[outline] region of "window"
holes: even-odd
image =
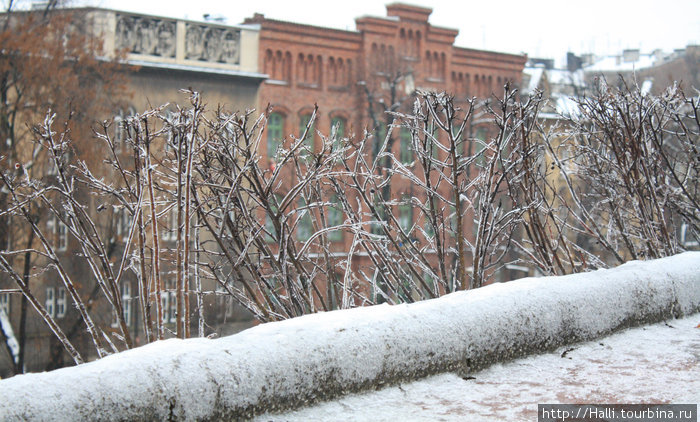
[[[408,234],[408,232],[411,228],[413,223],[413,208],[410,197],[404,196],[400,205],[399,206],[399,223],[402,230]]]
[[[268,158],[274,158],[278,149],[282,143],[283,135],[284,119],[282,115],[278,113],[271,113],[268,118],[267,135],[267,150]]]
[[[385,123],[379,123],[375,130],[374,148],[373,155],[373,159],[376,159],[383,144],[385,140],[387,133],[387,128]]]
[[[161,293],[161,298],[162,320],[163,323],[175,323],[177,319],[177,304],[176,295],[175,291],[171,287]],[[126,308],[125,310],[125,319],[126,317]],[[171,283],[170,282],[171,286],[175,283]],[[129,311],[130,314],[130,308]]]
[[[265,229],[267,232],[265,238],[267,242],[274,242],[277,240],[278,234],[276,230],[272,219],[269,214],[265,214]],[[278,212],[278,208],[279,204],[282,200],[282,196],[274,193],[274,197],[269,199],[269,207],[272,212],[276,214]]]
[[[66,289],[63,287],[58,287],[56,292],[57,296],[56,301],[56,318],[62,318],[65,316],[67,307],[66,304]]]
[[[57,251],[61,252],[67,250],[68,236],[68,230],[66,225],[53,213],[47,220],[47,231],[53,235],[54,245]]]
[[[60,220],[58,220],[57,225],[57,249],[60,251],[65,251],[67,248],[67,226]]]
[[[129,326],[131,325],[131,288],[130,284],[126,283],[122,283],[121,288],[122,301],[125,321],[126,325]]]
[[[459,121],[456,121],[452,127],[452,128],[451,132],[454,139],[455,145],[457,151],[458,153],[458,148],[461,141],[461,139],[457,137],[460,128]]]
[[[412,140],[411,132],[408,128],[402,127],[400,133],[400,159],[401,163],[405,164],[409,164],[413,161]]]
[[[46,294],[45,309],[49,316],[53,318],[55,318],[56,314],[55,313],[55,290],[53,287],[49,287],[47,288],[46,289]]]
[[[335,151],[339,150],[342,146],[342,140],[345,136],[345,129],[346,123],[344,118],[338,117],[334,117],[331,122],[331,134],[334,134],[333,139],[333,150]]]
[[[423,274],[423,279],[425,283],[425,284],[431,292],[435,292],[435,280],[431,273],[429,271],[425,271]]]
[[[424,217],[425,221],[424,227],[425,233],[425,235],[429,238],[425,240],[430,240],[434,238],[435,234],[435,230],[433,225],[430,220],[430,219],[427,213]]]
[[[164,152],[166,156],[173,151],[177,151],[181,139],[178,135],[178,131],[171,126],[164,124],[165,127],[169,127],[171,129],[166,131],[165,135],[164,146]],[[175,113],[170,110],[165,110],[164,115],[166,121],[170,122],[173,126],[178,124],[179,115]]]
[[[130,107],[126,112],[121,110],[116,114],[113,120],[114,130],[114,134],[113,139],[114,149],[116,153],[121,153],[123,150],[125,142],[128,137],[127,131],[125,127],[125,120],[129,117],[135,114],[134,110]]]
[[[297,239],[300,241],[305,241],[309,239],[313,233],[313,225],[310,213],[311,211],[307,207],[306,201],[300,197],[298,203],[297,213],[301,216],[299,221],[297,225]]]
[[[162,319],[162,323],[168,323],[170,320],[170,292],[164,290],[161,294],[161,303]]]
[[[387,219],[386,209],[386,205],[379,199],[375,201],[374,207],[379,217],[379,220],[373,223],[371,227],[371,232],[376,235],[383,235],[384,233],[382,226]],[[374,216],[372,216],[372,217],[374,221]]]
[[[58,174],[58,169],[56,165],[55,161],[51,154],[47,152],[47,167],[46,174],[49,176],[57,176]]]
[[[122,208],[117,211],[116,216],[116,233],[117,235],[125,238],[128,237],[131,226],[131,217],[127,209]]]
[[[165,241],[176,241],[179,228],[177,222],[177,204],[173,204],[167,212],[166,216],[166,224],[163,230],[163,234],[162,236]]]
[[[437,160],[438,156],[438,148],[435,143],[439,142],[438,140],[438,128],[436,124],[431,121],[428,127],[428,133],[430,133],[429,137],[426,133],[426,150],[430,152],[432,158]]]
[[[302,156],[314,151],[313,150],[314,147],[313,142],[315,130],[315,121],[310,127],[303,140],[304,145],[304,149],[299,152]],[[299,134],[300,138],[304,133],[308,124],[311,119],[311,114],[303,114],[300,119]]]
[[[131,323],[131,285],[127,282],[123,282],[120,286],[120,291],[122,302],[122,306],[124,317],[125,324],[130,327]],[[119,322],[115,313],[111,326],[115,328],[119,327]]]
[[[401,271],[399,277],[401,285],[397,288],[397,298],[402,302],[408,302],[412,295],[413,286],[412,277],[406,268],[401,268]]]
[[[0,313],[4,312],[6,316],[10,316],[10,294],[8,293],[0,293]]]
[[[485,158],[483,154],[483,151],[486,140],[486,129],[482,127],[483,128],[477,128],[475,138],[473,141],[474,146],[473,150],[473,154],[477,157],[475,161],[476,165],[483,166],[485,163]]]
[[[328,224],[332,227],[341,225],[343,222],[343,216],[342,207],[338,198],[337,195],[333,195],[331,199],[331,204],[328,209]],[[329,241],[343,241],[343,233],[341,229],[331,231],[328,235]]]
[[[696,247],[700,245],[700,243],[697,238],[693,235],[692,230],[689,230],[689,225],[685,222],[681,223],[680,236],[680,241],[681,245],[685,248],[691,248]]]

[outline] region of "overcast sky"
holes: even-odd
[[[526,53],[530,56],[552,58],[562,61],[568,50],[577,53],[615,54],[626,48],[639,48],[646,53],[658,48],[668,51],[691,44],[700,44],[700,0],[583,0],[579,1],[553,0],[530,1],[524,0],[479,1],[471,0],[412,0],[406,2],[434,9],[429,21],[434,25],[458,29],[460,33],[456,42],[459,46],[515,53]],[[270,18],[342,29],[355,29],[354,18],[364,15],[385,16],[385,5],[395,0],[323,0],[232,0],[226,1],[204,0],[73,0],[79,3],[156,15],[201,20],[204,13],[224,16],[230,24],[238,23],[258,12]]]

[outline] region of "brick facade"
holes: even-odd
[[[361,17],[356,19],[356,31],[337,30],[269,19],[257,14],[244,23],[259,25],[259,70],[270,77],[260,87],[258,109],[262,111],[270,105],[275,116],[274,127],[264,137],[267,141],[272,135],[284,138],[288,145],[291,137],[299,137],[314,105],[319,107],[314,130],[328,136],[337,118],[344,119],[344,136],[358,140],[367,131],[375,134],[382,133],[377,126],[378,122],[389,126],[392,118],[379,110],[373,118],[369,113],[368,91],[386,103],[401,102],[397,111],[410,112],[415,90],[444,91],[454,96],[459,105],[471,97],[483,98],[502,95],[503,85],[508,81],[516,86],[520,84],[526,56],[462,48],[454,45],[458,30],[433,26],[428,22],[432,9],[396,3],[387,5],[387,17]],[[409,179],[395,178],[391,185],[391,198],[411,197],[417,194]],[[353,233],[347,232],[333,239],[333,249],[338,252],[349,251]],[[375,271],[370,261],[358,253],[352,263],[353,271],[361,270],[370,275]],[[399,98],[388,98],[385,76],[401,75],[396,87],[400,92]],[[262,141],[260,155],[270,161],[273,154]],[[409,216],[415,224],[425,224],[415,209]],[[321,138],[314,134],[314,151],[321,151]],[[400,154],[400,142],[393,142],[392,150],[397,158]],[[477,135],[477,128],[470,128],[469,139]],[[369,142],[383,141],[382,136],[374,136]],[[399,138],[399,130],[395,129],[391,136]],[[436,257],[431,255],[428,260],[435,261]],[[473,227],[464,227],[465,233]]]
[[[345,134],[360,134],[368,124],[366,97],[357,82],[366,81],[378,67],[397,67],[410,74],[415,89],[445,91],[459,98],[499,95],[506,80],[519,85],[526,58],[524,56],[476,50],[454,46],[457,30],[432,26],[428,20],[431,9],[395,3],[387,6],[387,17],[362,17],[356,19],[357,31],[336,30],[268,19],[258,14],[246,20],[246,24],[260,24],[259,55],[259,70],[269,76],[259,90],[259,109],[263,110],[269,104],[284,117],[283,135],[298,135],[302,117],[317,103],[320,110],[315,128],[325,135],[329,133],[333,117],[347,118],[348,129]]]

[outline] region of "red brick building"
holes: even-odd
[[[431,9],[396,3],[387,5],[387,17],[361,17],[356,19],[357,31],[338,30],[268,19],[258,14],[246,20],[245,24],[259,24],[259,69],[270,77],[260,86],[259,105],[261,110],[271,103],[275,115],[271,123],[282,135],[299,134],[299,129],[316,103],[320,107],[315,129],[323,133],[330,133],[331,123],[342,121],[347,134],[358,133],[370,126],[365,88],[375,72],[390,69],[406,75],[400,87],[407,93],[415,89],[445,91],[459,98],[486,97],[501,90],[507,80],[519,85],[526,60],[525,56],[483,51],[454,46],[458,30],[432,26],[428,20]]]
[[[259,24],[259,70],[270,77],[260,86],[258,110],[273,106],[260,152],[261,156],[271,160],[279,143],[302,134],[316,103],[319,107],[314,130],[328,136],[333,126],[338,128],[342,136],[358,139],[367,131],[376,135],[369,141],[375,146],[383,139],[392,117],[384,110],[410,112],[416,90],[443,91],[455,96],[458,104],[472,97],[484,98],[502,94],[504,84],[508,81],[516,85],[520,84],[526,56],[462,48],[454,45],[458,30],[433,26],[428,22],[432,9],[397,3],[387,5],[387,17],[361,17],[356,19],[356,31],[338,30],[268,19],[258,13],[244,24]],[[397,180],[391,184],[391,197],[398,198],[413,196],[410,180]],[[333,239],[335,252],[349,251],[352,233],[338,233]],[[418,212],[396,207],[402,221],[424,224]],[[392,152],[404,162],[403,139],[391,143]],[[370,273],[375,270],[361,258],[352,261],[353,270],[366,266]],[[320,135],[313,133],[313,149],[318,152],[322,149]],[[485,136],[477,129],[469,138]],[[401,138],[399,130],[394,130],[392,137]],[[466,234],[472,227],[464,227]]]

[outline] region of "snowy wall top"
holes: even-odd
[[[632,262],[613,269],[560,277],[530,278],[447,295],[441,298],[408,305],[391,306],[385,305],[310,315],[281,322],[265,324],[218,340],[199,339],[162,341],[79,366],[45,373],[22,375],[0,382],[0,420],[91,420],[99,416],[99,420],[208,420],[247,417],[259,412],[296,406],[347,392],[446,371],[467,372],[498,361],[576,341],[592,339],[625,327],[693,313],[700,310],[700,251],[647,262]]]

